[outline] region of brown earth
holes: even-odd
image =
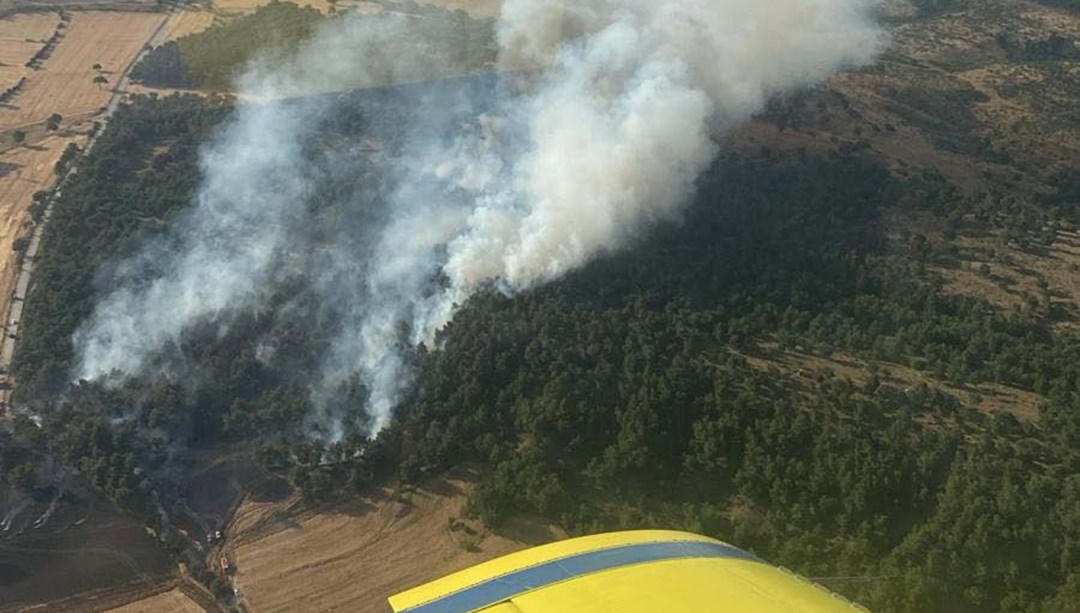
[[[104,613],[206,613],[205,609],[190,598],[179,588],[175,588],[169,591],[135,602],[117,608],[109,609]]]
[[[940,278],[943,294],[974,297],[995,305],[1003,314],[1026,313],[1042,319],[1059,331],[1080,331],[1080,231],[1065,223],[1052,231],[1053,241],[1044,245],[1032,239],[1026,246],[1008,238],[1003,230],[990,228],[976,222],[969,216],[962,219],[954,237],[945,239],[945,221],[932,215],[908,213],[904,215],[891,214],[886,222],[891,240],[896,241],[902,232],[924,237],[937,253],[931,272]]]
[[[58,113],[65,117],[94,112],[104,107],[112,96],[111,88],[139,53],[154,31],[166,18],[165,14],[155,13],[80,12],[75,14],[51,57],[45,60],[41,70],[31,72],[24,90],[8,105],[0,108],[0,130],[8,130],[42,122],[53,113]],[[96,63],[102,66],[101,74],[109,80],[109,84],[96,84],[92,82],[98,72],[91,67]]]
[[[12,247],[17,238],[30,235],[30,221],[28,210],[35,192],[49,187],[55,180],[54,166],[68,144],[74,142],[81,146],[87,139],[83,136],[50,135],[34,141],[28,146],[12,148],[0,154],[0,305],[6,305],[14,289],[14,283],[21,263]]]
[[[440,6],[453,10],[462,10],[476,17],[497,17],[501,9],[502,0],[416,0],[421,4],[428,4]],[[267,4],[270,0],[213,0],[214,10],[223,13],[248,13],[263,5]],[[380,10],[385,6],[391,10],[395,0],[343,0],[332,4],[338,7],[356,7],[363,11],[375,11]],[[301,6],[310,6],[325,13],[330,11],[332,3],[327,0],[291,0]]]
[[[921,371],[894,362],[869,362],[853,356],[840,353],[829,356],[821,356],[793,350],[779,352],[776,346],[766,344],[753,354],[741,354],[751,366],[765,370],[772,368],[794,375],[795,381],[809,383],[822,375],[833,376],[849,380],[858,385],[865,385],[875,371],[881,385],[908,391],[923,385],[954,397],[964,405],[987,414],[1007,411],[1022,420],[1031,421],[1037,420],[1042,397],[1036,394],[998,383],[981,383],[961,386],[939,380]]]
[[[56,180],[54,165],[69,144],[85,146],[91,122],[114,95],[110,87],[92,83],[98,73],[113,81],[118,81],[166,16],[152,13],[79,12],[73,14],[52,54],[43,61],[39,70],[23,69],[28,81],[16,97],[0,107],[0,312],[6,313],[20,262],[12,247],[17,239],[30,234],[29,206],[34,193],[51,187]],[[0,22],[0,34],[50,37],[58,18],[55,13],[38,13],[17,16]],[[63,117],[60,130],[48,132],[43,123],[54,112]],[[25,143],[20,146],[13,141],[16,130],[25,134]],[[21,51],[31,55],[42,47],[38,43],[33,49]],[[101,64],[101,71],[93,69],[93,64]]]
[[[158,10],[159,6],[157,0],[51,0],[44,2],[37,0],[0,0],[0,17],[7,17],[18,14],[37,13],[62,9],[69,11],[103,11],[126,12],[150,12]]]
[[[459,9],[478,17],[493,17],[498,16],[501,10],[502,0],[418,0],[423,4],[429,4],[441,6],[451,9]]]
[[[16,15],[0,20],[0,90],[5,90],[31,71],[24,64],[43,47],[43,41],[52,35],[61,19],[57,13],[28,13]]]
[[[213,0],[213,6],[215,11],[222,13],[249,13],[254,11],[259,7],[269,3],[269,0]],[[329,12],[330,4],[325,0],[293,0],[296,5],[303,6],[309,6],[325,13]]]
[[[183,11],[170,25],[168,33],[164,36],[163,41],[175,40],[188,35],[198,33],[210,27],[214,23],[215,17],[214,13],[210,11],[197,8],[190,8]]]
[[[753,125],[738,131],[732,138],[733,144],[785,149],[830,150],[852,145],[863,147],[885,161],[899,177],[916,177],[925,172],[938,174],[967,193],[978,193],[993,184],[1018,194],[1053,190],[1056,172],[1080,167],[1080,118],[1075,101],[1080,90],[1080,62],[1031,50],[1056,36],[1080,41],[1080,13],[1048,7],[1034,2],[1007,0],[970,1],[968,10],[922,18],[896,10],[890,18],[891,45],[871,67],[839,74],[823,86],[778,102]]]
[[[1057,231],[1055,242],[1047,247],[1025,250],[1019,248],[1003,237],[993,235],[973,236],[960,235],[953,241],[959,248],[959,258],[934,269],[944,280],[943,291],[947,294],[974,296],[988,301],[1007,313],[1016,311],[1027,312],[1047,318],[1059,330],[1080,330],[1080,234],[1074,231]]]
[[[231,525],[225,551],[236,566],[233,585],[241,591],[246,609],[252,613],[304,611],[336,611],[352,613],[389,612],[387,597],[398,592],[493,558],[562,536],[541,523],[520,520],[496,535],[471,523],[458,523],[473,478],[464,474],[406,492],[384,492],[377,499],[315,513],[294,513],[296,499],[281,503],[244,502]]]

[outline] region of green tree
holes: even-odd
[[[33,489],[36,481],[36,468],[33,463],[23,463],[14,467],[8,472],[7,479],[8,483],[13,487],[19,490],[26,492]]]

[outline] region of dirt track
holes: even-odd
[[[394,593],[475,564],[557,537],[546,527],[521,521],[502,535],[481,533],[473,536],[462,530],[450,531],[449,522],[460,517],[469,483],[457,479],[438,483],[398,498],[390,495],[368,504],[359,504],[319,514],[288,518],[287,504],[248,502],[242,505],[230,529],[232,536],[226,548],[236,562],[235,586],[240,589],[251,613],[330,611],[361,613],[390,611],[386,598]]]

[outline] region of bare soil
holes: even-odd
[[[497,17],[501,9],[502,0],[416,0],[421,4],[428,4],[442,6],[452,10],[462,10],[476,17]],[[213,0],[214,10],[223,13],[248,13],[263,5],[267,4],[270,0]],[[342,8],[355,7],[366,12],[375,12],[383,9],[385,5],[392,5],[394,0],[390,0],[386,2],[379,0],[341,0],[335,5]],[[329,12],[332,5],[328,0],[294,0],[296,4],[303,6],[310,6],[325,13]]]
[[[111,89],[130,63],[135,59],[153,32],[166,18],[166,14],[156,13],[77,12],[73,14],[73,18],[52,55],[43,64],[41,70],[31,71],[24,89],[12,102],[0,109],[0,131],[41,123],[54,112],[66,117],[98,111],[107,104],[112,94]],[[108,84],[94,84],[93,79],[100,74],[109,80]],[[102,65],[100,71],[93,69],[94,64]]]
[[[11,16],[5,19],[0,19],[0,90],[5,90],[31,71],[24,66],[28,60],[43,47],[43,42],[52,35],[61,19],[57,13],[26,13]]]
[[[190,598],[180,588],[175,588],[166,592],[116,608],[109,609],[104,613],[206,613],[206,610]]]
[[[13,251],[13,244],[18,237],[29,236],[31,230],[28,210],[35,192],[49,187],[55,180],[54,166],[69,143],[84,144],[86,139],[81,136],[51,135],[38,140],[27,146],[14,148],[0,154],[0,307],[5,308],[12,293],[20,264],[18,254]]]
[[[207,29],[213,25],[215,18],[214,12],[197,8],[189,8],[185,10],[170,24],[169,31],[164,37],[163,41],[175,40],[184,36],[197,33]]]
[[[296,498],[280,503],[243,503],[231,525],[225,550],[235,564],[234,586],[240,590],[247,610],[253,613],[300,611],[389,612],[388,596],[475,564],[562,536],[539,522],[520,520],[496,535],[469,522],[451,531],[451,522],[459,521],[472,479],[466,474],[404,492],[383,491],[377,499],[316,513],[298,512]]]
[[[1022,420],[1033,421],[1039,417],[1039,407],[1042,397],[1036,394],[998,383],[982,383],[961,386],[939,380],[925,373],[901,364],[890,362],[876,362],[878,377],[882,385],[908,391],[924,385],[955,397],[964,405],[988,414],[1007,411]],[[870,363],[853,356],[840,353],[829,356],[815,355],[799,351],[780,351],[775,345],[764,345],[761,352],[750,355],[743,355],[751,365],[761,369],[777,368],[785,372],[794,373],[797,381],[810,382],[824,374],[850,380],[861,387],[870,379],[872,371]]]

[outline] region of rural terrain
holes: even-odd
[[[557,538],[561,534],[539,521],[520,519],[494,533],[464,518],[465,499],[476,478],[465,473],[395,491],[385,490],[370,499],[335,508],[297,511],[303,505],[297,496],[277,503],[244,500],[229,526],[225,550],[236,560],[237,568],[232,584],[241,591],[244,605],[251,611],[283,612],[303,609],[329,611],[386,611],[386,594],[393,594],[494,557]]]
[[[66,169],[60,162],[63,155],[85,148],[92,133],[98,129],[108,107],[123,94],[116,89],[145,45],[153,41],[167,23],[168,16],[162,13],[95,11],[16,12],[0,22],[3,45],[2,72],[4,100],[0,108],[0,238],[0,249],[5,255],[0,261],[0,312],[10,313],[16,280],[34,223],[30,210],[35,195],[50,188]],[[7,320],[6,334],[17,334],[16,319]]]
[[[353,434],[323,445],[299,435],[310,401],[296,373],[308,373],[327,344],[320,325],[302,326],[308,279],[284,275],[269,307],[217,329],[200,329],[173,350],[194,365],[202,385],[152,375],[114,387],[68,384],[74,330],[92,309],[99,268],[176,223],[197,189],[198,151],[235,108],[234,78],[258,53],[284,54],[304,43],[323,21],[347,11],[467,24],[469,41],[490,35],[499,0],[296,2],[221,0],[186,5],[61,3],[43,12],[0,3],[0,309],[19,301],[22,322],[5,316],[4,406],[0,453],[0,612],[151,613],[330,611],[388,612],[387,595],[493,557],[569,535],[657,525],[692,530],[737,543],[882,613],[915,611],[1069,613],[1080,600],[1080,98],[1080,9],[1067,0],[897,0],[883,8],[891,42],[876,63],[778,101],[726,139],[683,223],[665,226],[631,253],[611,254],[552,286],[512,298],[490,291],[474,298],[449,328],[440,351],[417,351],[415,391],[377,439]],[[331,235],[346,205],[333,199],[372,177],[419,98],[460,86],[419,69],[409,83],[328,94],[354,111],[303,145],[354,151],[360,171],[343,177],[322,168],[312,235]],[[490,43],[469,45],[440,77],[483,74],[493,68]],[[277,48],[249,44],[254,32],[272,32]],[[17,290],[21,270],[34,271],[33,282]],[[36,228],[41,251],[24,258]],[[271,343],[285,357],[263,359]]]

